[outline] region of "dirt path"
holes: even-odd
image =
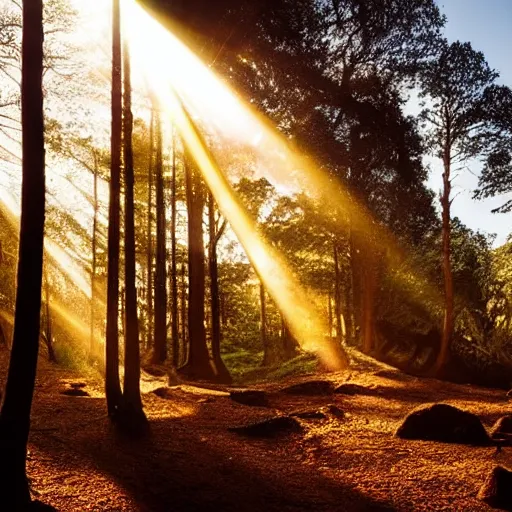
[[[292,396],[277,392],[278,385],[260,385],[269,392],[270,407],[250,407],[236,403],[221,394],[189,387],[171,389],[166,400],[150,392],[144,395],[144,405],[151,423],[151,437],[139,443],[124,439],[113,431],[105,417],[105,405],[100,382],[92,375],[85,376],[41,362],[36,391],[30,445],[29,473],[35,496],[62,511],[353,511],[387,510],[408,511],[484,511],[490,509],[475,498],[485,475],[498,462],[512,466],[512,448],[497,455],[494,448],[479,448],[396,439],[393,434],[401,419],[410,409],[424,402],[444,401],[477,413],[487,426],[512,409],[503,392],[412,378],[396,372],[385,372],[382,376],[356,371],[328,376],[339,383],[346,380],[366,386],[368,394],[351,396],[339,395],[314,397]],[[280,439],[258,440],[241,437],[227,429],[281,413],[317,408],[333,403],[344,412],[343,418],[300,420],[304,431]],[[91,397],[69,397],[59,393],[70,380],[83,381]],[[145,386],[162,384],[156,381]]]

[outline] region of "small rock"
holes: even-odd
[[[78,389],[84,388],[86,387],[86,383],[84,382],[70,382],[69,384],[71,388]]]
[[[165,399],[169,399],[171,394],[169,389],[166,387],[161,387],[152,391],[153,393],[154,394],[160,398]]]
[[[350,383],[344,383],[337,387],[334,391],[337,394],[354,395],[359,394],[364,395],[370,394],[371,390],[364,386],[356,384]]]
[[[507,396],[508,398],[512,398],[512,389],[507,392]]]
[[[264,407],[268,407],[268,399],[267,395],[264,391],[260,390],[235,390],[230,392],[230,396],[231,400],[241,404],[249,406]]]
[[[327,417],[325,413],[320,410],[304,410],[300,411],[297,411],[290,413],[290,416],[295,417],[302,419],[326,419]]]
[[[345,416],[345,412],[334,404],[328,404],[328,405],[321,408],[320,411],[326,414],[328,414],[334,416],[338,418],[344,418]]]
[[[512,415],[506,415],[497,420],[491,429],[490,434],[492,439],[503,440],[506,442],[502,444],[510,444],[512,441]]]
[[[405,439],[412,439],[484,446],[491,444],[490,438],[478,417],[471,413],[446,404],[439,403],[431,405],[421,406],[410,413],[396,432],[396,436]]]
[[[486,479],[479,491],[478,498],[493,507],[508,510],[512,510],[512,472],[500,466],[496,466],[491,473]]]
[[[247,425],[236,427],[232,427],[227,430],[242,435],[252,437],[271,438],[293,433],[301,432],[302,428],[299,422],[294,418],[287,416],[277,416],[263,421]]]
[[[61,394],[68,396],[81,397],[89,397],[90,395],[88,392],[82,389],[78,388],[69,388],[71,389],[66,389],[62,391],[61,390]]]
[[[316,380],[314,381],[307,381],[296,384],[286,387],[281,390],[283,393],[295,395],[307,395],[311,396],[318,395],[329,395],[333,393],[334,389],[334,384],[330,381]]]

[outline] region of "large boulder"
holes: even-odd
[[[486,479],[479,491],[478,498],[495,508],[499,508],[503,510],[512,510],[512,472],[500,466],[496,466]]]
[[[305,395],[310,396],[321,395],[319,396],[329,395],[334,392],[335,386],[332,381],[322,380],[309,380],[311,381],[306,381],[286,387],[281,390],[284,393],[294,395]]]
[[[424,405],[412,411],[405,419],[396,432],[397,436],[404,439],[412,439],[485,446],[491,444],[491,440],[480,420],[476,415],[447,404],[438,403],[429,405]]]

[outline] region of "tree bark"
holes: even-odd
[[[453,277],[451,262],[451,216],[450,212],[451,202],[450,198],[451,190],[451,163],[450,132],[448,128],[447,136],[448,140],[444,150],[443,163],[444,167],[443,180],[443,192],[441,200],[442,210],[442,254],[445,296],[445,312],[441,345],[437,360],[433,371],[437,374],[441,373],[449,358],[451,342],[454,330],[454,300]]]
[[[208,196],[209,246],[208,259],[210,283],[211,316],[212,334],[212,354],[217,380],[222,383],[231,385],[232,381],[229,371],[222,360],[220,348],[221,344],[220,302],[219,293],[218,273],[217,250],[218,243],[222,235],[225,228],[225,223],[218,228],[215,217],[215,206],[213,196],[209,191]]]
[[[153,176],[154,171],[153,166],[154,134],[154,127],[155,123],[154,108],[151,112],[149,143],[148,183],[148,206],[147,229],[147,326],[146,347],[149,351],[153,346],[153,322],[154,318],[153,301],[153,293],[154,283],[152,275],[153,263],[153,245],[152,222],[152,216],[153,210],[152,206]]]
[[[179,362],[179,366],[187,361],[188,357],[187,351],[189,346],[188,342],[187,331],[187,304],[185,274],[185,266],[184,262],[181,266],[181,293],[180,306],[181,324],[182,352],[182,356]]]
[[[210,363],[209,351],[206,342],[206,336],[204,323],[205,315],[205,254],[203,236],[203,214],[205,201],[204,187],[200,175],[191,162],[186,156],[185,161],[186,186],[188,221],[188,281],[189,285],[188,308],[189,355],[187,364],[181,369],[186,378],[213,380],[216,376]]]
[[[171,306],[171,318],[172,340],[173,364],[175,368],[179,366],[179,337],[178,302],[177,271],[177,251],[176,238],[177,206],[176,198],[177,190],[177,185],[176,144],[176,135],[173,128],[173,148],[172,171],[171,196],[171,295],[172,299]]]
[[[335,315],[336,335],[337,340],[341,343],[343,339],[343,331],[341,309],[341,281],[339,263],[339,252],[336,240],[333,240],[333,250],[334,272],[335,277],[334,296],[334,311]]]
[[[155,286],[155,314],[154,341],[153,362],[157,364],[162,364],[167,358],[167,321],[166,317],[167,309],[166,256],[166,241],[165,218],[163,165],[162,129],[160,116],[157,112],[156,129],[156,218],[157,223],[156,228],[156,263]]]
[[[45,340],[48,352],[48,358],[50,362],[56,363],[57,360],[53,346],[52,322],[50,306],[50,290],[47,269],[43,267],[43,274],[45,294]]]
[[[30,427],[30,416],[35,382],[39,344],[45,213],[45,162],[42,76],[43,78],[43,0],[23,0],[21,109],[22,113],[22,177],[21,210],[16,302],[12,348],[0,417],[0,463],[3,470],[0,482],[0,493],[3,510],[21,510],[31,502],[29,485],[26,475],[26,465],[27,445]]]
[[[263,283],[260,278],[259,283],[260,311],[260,336],[262,344],[263,350],[263,359],[262,366],[268,366],[272,363],[268,337],[267,328],[266,298],[266,292]]]
[[[96,289],[97,259],[97,236],[98,214],[99,210],[98,201],[98,165],[96,152],[94,152],[93,193],[93,215],[92,242],[91,289],[90,312],[90,336],[89,359],[92,363],[97,355],[97,345],[95,341],[95,311]]]
[[[111,166],[108,235],[107,306],[106,333],[106,397],[109,416],[114,420],[121,404],[122,396],[119,375],[119,257],[120,231],[120,180],[122,124],[122,89],[121,60],[120,7],[120,0],[113,0],[112,80],[112,91],[111,106],[112,116],[111,139]]]
[[[124,361],[125,365],[123,399],[123,411],[125,415],[123,421],[130,423],[130,429],[138,422],[145,422],[146,418],[143,411],[140,390],[140,360],[139,327],[137,307],[136,272],[134,202],[134,170],[132,141],[133,129],[133,121],[131,95],[131,71],[129,47],[126,39],[124,45],[124,119],[123,126],[125,204],[124,212],[125,216],[124,230],[125,256],[125,356]]]

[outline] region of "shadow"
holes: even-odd
[[[51,433],[34,430],[30,441],[42,455],[58,461],[65,461],[66,471],[81,474],[84,480],[91,478],[90,471],[96,471],[114,481],[132,497],[140,511],[164,512],[251,511],[393,511],[392,506],[374,500],[340,481],[335,481],[324,476],[315,468],[298,463],[291,455],[301,436],[293,435],[282,440],[247,440],[227,431],[225,426],[244,419],[245,409],[233,407],[235,417],[218,420],[210,414],[219,403],[215,402],[207,405],[198,416],[198,409],[187,415],[151,420],[151,433],[146,439],[135,441],[124,438],[116,433],[106,419],[99,420],[85,428],[78,423]],[[97,417],[106,411],[104,399],[74,399],[73,411],[67,409],[63,414],[73,414],[74,418]],[[67,425],[72,418],[61,418],[60,423]]]

